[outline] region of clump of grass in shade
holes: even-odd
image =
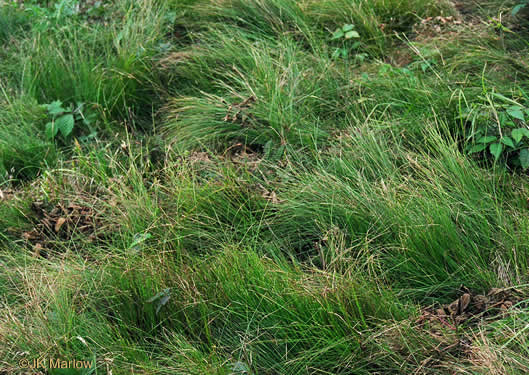
[[[515,2],[498,1],[456,3],[430,0],[353,1],[233,0],[121,0],[99,4],[65,0],[0,6],[0,210],[0,373],[24,374],[20,360],[43,357],[85,360],[94,365],[82,374],[523,374],[528,372],[529,188],[525,156],[529,139],[527,66],[522,57],[528,53],[526,8],[512,13]]]

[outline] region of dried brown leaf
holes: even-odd
[[[66,219],[62,217],[58,218],[54,227],[55,232],[58,233],[66,221]]]

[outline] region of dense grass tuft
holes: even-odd
[[[420,0],[254,0],[151,0],[90,3],[71,1],[26,1],[24,7],[0,2],[0,198],[0,373],[24,374],[21,360],[43,357],[92,361],[92,369],[78,374],[523,374],[528,372],[529,268],[528,184],[526,165],[529,90],[528,86],[526,9],[512,16],[513,1],[459,2]],[[494,130],[493,140],[482,141],[475,133],[480,127]],[[353,32],[332,38],[336,28]]]

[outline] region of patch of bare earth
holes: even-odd
[[[509,312],[514,305],[522,300],[521,296],[521,292],[511,288],[505,289],[493,288],[485,295],[477,294],[475,295],[467,291],[450,304],[433,307],[428,307],[422,310],[422,314],[418,321],[419,327],[423,328],[427,325],[434,326],[442,326],[455,331],[460,326],[464,324],[476,324],[483,322],[500,318]]]
[[[415,323],[414,329],[419,333],[428,335],[439,343],[434,349],[437,354],[437,361],[432,356],[431,365],[437,367],[451,367],[443,361],[451,362],[446,358],[459,358],[463,363],[467,363],[471,366],[481,367],[486,364],[493,374],[503,374],[502,365],[491,348],[486,345],[487,340],[482,337],[484,329],[488,324],[507,317],[511,314],[515,314],[523,300],[523,292],[513,288],[494,288],[485,294],[472,294],[469,290],[465,290],[461,296],[449,304],[427,307],[423,309],[422,313]],[[459,369],[453,368],[450,373],[456,374],[461,373]]]
[[[475,294],[463,287],[461,295],[451,303],[434,305],[422,308],[418,318],[400,321],[384,330],[375,339],[395,353],[401,362],[404,357],[408,366],[414,368],[413,374],[445,373],[450,374],[469,374],[469,368],[480,373],[503,374],[510,373],[505,370],[506,360],[504,351],[499,351],[498,347],[491,344],[486,334],[499,320],[516,316],[527,307],[527,292],[512,288],[494,288],[485,294]],[[523,364],[516,363],[514,368],[523,368]]]
[[[33,227],[30,231],[23,232],[22,236],[33,250],[35,256],[48,257],[50,253],[57,249],[56,245],[59,241],[62,243],[66,243],[82,236],[83,242],[93,242],[100,238],[101,228],[103,227],[102,216],[89,206],[72,202],[66,203],[59,202],[55,204],[46,203],[42,201],[36,201],[31,204]]]

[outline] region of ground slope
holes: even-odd
[[[344,0],[193,0],[89,2],[34,1],[0,3],[0,302],[0,374],[524,374],[529,372],[529,179],[528,10],[524,1]],[[89,369],[73,369],[70,360],[90,361]],[[66,361],[65,369],[55,369],[57,359]],[[42,368],[28,370],[34,359]]]

